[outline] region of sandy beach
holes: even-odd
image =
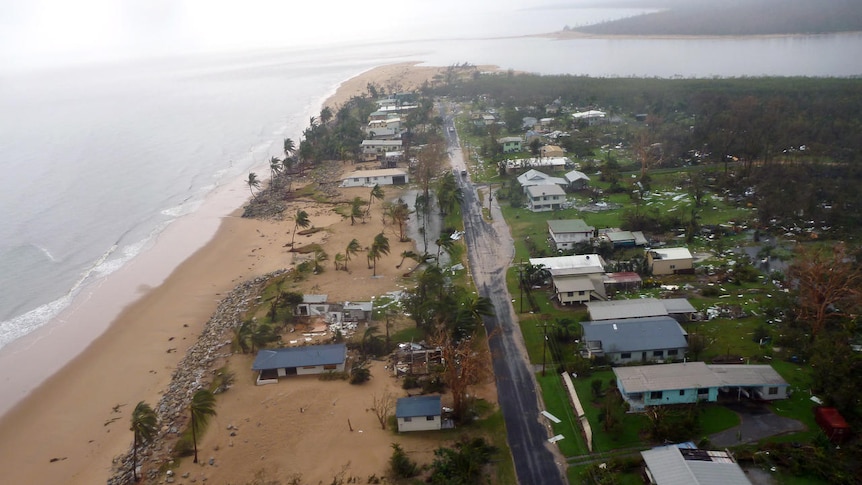
[[[0,418],[0,465],[5,483],[80,484],[104,483],[111,474],[112,459],[127,452],[133,439],[129,427],[130,412],[139,400],[157,404],[182,356],[197,337],[222,297],[239,282],[293,265],[299,260],[285,245],[290,239],[293,223],[242,219],[237,210],[222,219],[213,239],[179,264],[165,281],[150,285],[144,277],[136,284],[133,276],[147,274],[147,264],[171,264],[170,255],[143,253],[123,275],[106,280],[105,287],[94,290],[93,296],[123,309],[105,324],[107,328],[80,353]],[[288,214],[303,206],[314,226],[327,229],[308,236],[297,236],[296,246],[318,242],[331,254],[325,272],[303,283],[338,300],[363,300],[398,288],[403,269],[396,269],[402,251],[413,248],[409,243],[400,243],[388,227],[392,252],[377,263],[377,277],[373,277],[362,254],[351,261],[350,272],[334,271],[331,259],[354,237],[366,246],[381,229],[380,202],[374,204],[368,222],[351,226],[350,221],[332,212],[332,206],[300,201],[288,208]],[[338,106],[354,95],[365,92],[368,83],[407,90],[416,87],[443,69],[401,64],[374,69],[344,83],[326,106]],[[285,471],[297,462],[312,470],[294,470],[309,478],[334,474],[325,455],[316,458],[328,466],[314,467],[314,457],[296,454],[297,461],[266,462],[260,455],[257,441],[244,432],[250,452],[239,460],[261,459],[261,468]],[[62,362],[64,340],[75,338],[75,328],[60,326],[39,341],[26,343],[26,353],[40,353],[37,357]],[[266,396],[249,397],[238,409],[257,403],[275,403],[308,385],[315,388],[318,381],[304,380],[301,386],[267,386]],[[329,412],[355,415],[359,430],[372,428],[362,395],[346,397],[355,404],[347,411],[332,402]],[[390,455],[389,434],[376,436],[373,459],[360,454],[352,461],[355,468],[361,461],[375,468]],[[139,297],[134,303],[111,301],[111,286],[121,278],[133,278],[122,284],[135,284]],[[232,412],[225,410],[201,448],[226,447],[224,427]],[[349,439],[332,434],[328,439],[369,454],[373,450],[362,441],[372,435],[367,431],[349,435]],[[236,370],[239,389],[247,388],[251,374],[242,369],[250,357],[240,355]],[[343,201],[358,196],[368,199],[368,188],[345,189]],[[229,469],[226,465],[214,473],[208,469],[209,483],[222,483],[218,472]],[[97,307],[91,314],[78,314],[76,318],[101,318]],[[325,385],[347,387],[360,394],[359,389],[339,381]],[[251,479],[251,475],[225,477],[233,481]],[[387,381],[379,377],[374,385],[386,389]],[[242,430],[252,421],[233,423]],[[335,463],[352,460],[350,456],[341,456]],[[387,190],[388,201],[398,194]],[[319,394],[329,399],[326,389]],[[339,431],[347,424],[338,422]]]

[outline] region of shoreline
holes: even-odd
[[[112,460],[129,450],[128,414],[138,401],[159,402],[179,362],[200,335],[222,298],[240,283],[288,267],[290,258],[283,244],[288,224],[236,217],[249,197],[241,186],[224,188],[232,194],[201,208],[195,215],[198,224],[184,224],[168,228],[159,238],[159,244],[129,263],[129,268],[108,276],[88,297],[88,309],[76,308],[76,320],[90,322],[84,337],[74,325],[51,326],[6,352],[0,365],[21,380],[38,379],[22,369],[45,364],[50,375],[0,416],[0,464],[11,483],[103,483],[111,474]],[[383,86],[399,73],[404,74],[398,83],[408,83],[406,73],[414,63],[401,63],[370,69],[342,82],[320,106],[335,106],[364,91],[369,82]],[[199,237],[201,232],[212,234],[201,248],[177,250],[193,235]],[[111,301],[121,288],[132,288],[133,302]],[[58,348],[73,354],[57,370],[44,363],[48,360],[63,361]],[[418,67],[420,77],[444,68]],[[167,276],[160,279],[158,268],[167,268]],[[101,318],[102,326],[91,323]],[[82,344],[84,350],[73,355]]]

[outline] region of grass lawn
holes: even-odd
[[[709,405],[704,405],[700,417],[700,432],[704,437],[730,428],[739,424],[741,420],[736,413],[720,405],[711,404]]]
[[[484,432],[489,438],[493,445],[498,448],[498,453],[494,459],[494,464],[496,472],[496,483],[504,484],[513,483],[517,483],[513,460],[511,458],[511,453],[508,447],[506,425],[501,411],[498,407],[493,413],[476,422],[476,426]]]
[[[561,377],[553,372],[548,372],[544,377],[538,374],[537,379],[542,389],[545,410],[561,420],[561,423],[556,424],[544,417],[539,418],[550,423],[555,434],[561,434],[566,438],[556,443],[562,453],[566,456],[571,456],[588,454],[588,449],[579,426],[577,417],[569,400],[567,391]]]
[[[604,452],[621,448],[646,446],[645,442],[640,438],[640,430],[646,427],[647,418],[640,414],[626,414],[623,420],[622,430],[617,436],[612,436],[602,430],[602,424],[599,420],[600,408],[598,403],[594,401],[591,386],[593,380],[598,379],[602,381],[602,391],[607,391],[610,380],[615,378],[612,371],[595,372],[590,376],[573,379],[575,387],[584,410],[593,432],[593,446],[594,452]]]

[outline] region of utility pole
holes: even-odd
[[[519,313],[523,313],[523,292],[524,288],[523,271],[523,261],[518,265],[519,281],[519,303],[520,309]]]

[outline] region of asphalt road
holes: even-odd
[[[526,351],[505,281],[506,271],[514,256],[514,247],[512,239],[499,208],[493,203],[486,205],[491,207],[493,219],[489,224],[482,216],[482,205],[486,203],[489,190],[485,187],[485,201],[480,201],[476,188],[469,180],[469,176],[459,175],[466,168],[456,134],[447,130],[452,124],[452,118],[441,105],[449,146],[450,158],[463,193],[462,210],[469,261],[472,276],[481,295],[489,298],[494,304],[495,318],[485,318],[484,323],[487,331],[498,392],[498,398],[507,428],[508,440],[513,458],[519,485],[565,485],[564,465],[557,462],[558,456],[552,451],[554,446],[548,443],[549,434],[540,417],[541,396],[537,394],[537,384],[526,355]]]

